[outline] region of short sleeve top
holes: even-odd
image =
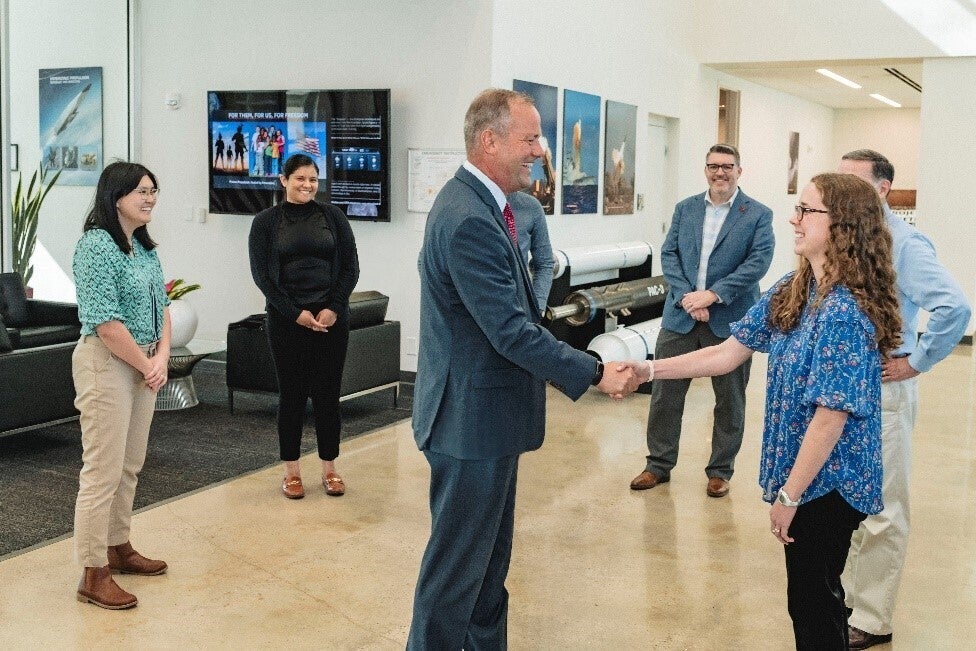
[[[788,478],[809,425],[818,406],[849,413],[840,438],[823,466],[799,500],[804,503],[836,490],[853,507],[862,513],[875,514],[882,510],[881,404],[881,357],[876,343],[874,325],[860,309],[848,288],[836,285],[815,309],[810,307],[815,293],[815,284],[811,282],[809,299],[797,326],[786,333],[776,329],[769,322],[770,299],[779,287],[792,279],[790,273],[765,293],[741,320],[731,324],[732,336],[751,349],[769,354],[765,413],[759,482],[766,502],[771,502]]]
[[[163,275],[156,251],[146,249],[133,237],[131,256],[121,250],[107,231],[97,228],[86,231],[76,246],[73,259],[73,273],[76,286],[82,335],[94,335],[98,325],[113,320],[120,321],[129,330],[137,344],[143,345],[158,341],[161,336],[164,318],[164,309],[170,303],[165,291]]]

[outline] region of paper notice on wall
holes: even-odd
[[[408,149],[408,212],[429,212],[437,195],[446,183],[451,178],[466,159],[465,150],[437,149]]]

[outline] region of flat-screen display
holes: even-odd
[[[208,91],[208,140],[211,213],[238,214],[255,214],[281,200],[282,188],[278,178],[284,161],[295,152],[311,156],[319,168],[320,185],[317,200],[337,204],[351,219],[390,221],[390,113],[390,90],[374,90],[287,90],[265,91]]]

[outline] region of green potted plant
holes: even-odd
[[[46,170],[42,166],[32,174],[26,193],[22,186],[23,179],[20,173],[12,202],[13,270],[19,274],[25,287],[27,287],[33,273],[33,266],[29,263],[36,247],[38,219],[42,203],[60,175],[61,170],[57,171],[45,185]]]

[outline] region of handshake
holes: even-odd
[[[640,384],[652,381],[654,374],[653,362],[649,361],[632,361],[608,362],[604,365],[603,377],[596,387],[601,391],[610,396],[613,400],[618,401],[636,390]]]

